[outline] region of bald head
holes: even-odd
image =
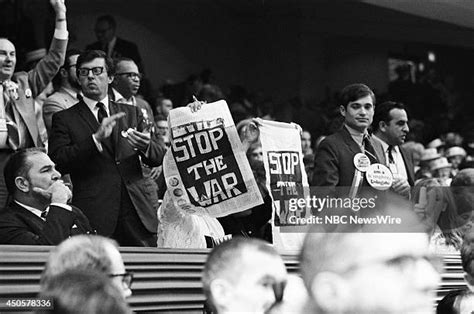
[[[15,70],[16,62],[16,50],[14,44],[6,38],[0,38],[0,82],[2,82],[11,79]]]

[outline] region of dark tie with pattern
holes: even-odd
[[[105,105],[103,103],[99,102],[96,105],[96,106],[98,109],[98,119],[99,123],[101,123],[103,119],[107,117],[108,116],[106,111],[105,109]]]
[[[394,161],[393,152],[394,146],[390,145],[389,146],[387,150],[388,154],[388,160],[390,164],[394,164],[395,163]]]
[[[375,163],[379,163],[379,162],[376,156],[375,150],[370,141],[369,136],[365,136],[363,141],[365,150],[365,153],[369,158],[371,162],[371,164]]]
[[[49,211],[47,208],[46,210],[44,210],[41,214],[41,218],[46,219],[47,216]]]

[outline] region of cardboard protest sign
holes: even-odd
[[[273,200],[273,208],[272,223],[273,239],[276,246],[280,241],[283,248],[292,249],[298,249],[302,239],[302,234],[287,234],[283,235],[284,228],[288,226],[290,232],[295,232],[294,224],[291,224],[290,217],[296,217],[303,218],[308,214],[308,210],[304,207],[298,207],[294,210],[290,210],[289,199],[304,198],[309,191],[307,177],[303,162],[303,155],[301,149],[301,143],[300,132],[296,125],[285,123],[258,119],[260,135],[260,141],[262,145],[263,156],[266,173],[266,179],[267,187]],[[295,231],[302,232],[302,228]]]
[[[248,209],[263,203],[262,199],[249,164],[242,146],[229,110],[225,101],[220,101],[213,103],[206,104],[198,111],[193,113],[188,107],[177,108],[170,111],[169,122],[171,133],[171,142],[170,153],[165,156],[164,165],[164,172],[167,185],[171,192],[175,205],[188,211],[196,210],[214,217],[219,217]]]

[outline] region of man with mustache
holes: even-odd
[[[384,154],[381,162],[387,165],[392,172],[394,180],[392,187],[394,191],[404,197],[409,198],[410,192],[410,187],[414,185],[414,166],[413,155],[402,147],[400,145],[404,143],[409,130],[408,123],[408,117],[405,108],[403,104],[391,101],[387,101],[377,106],[375,113],[373,124],[375,139],[381,143]]]

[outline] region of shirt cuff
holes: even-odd
[[[72,207],[70,205],[59,203],[51,203],[50,206],[55,206],[60,207],[64,209],[72,212]]]
[[[92,137],[98,151],[101,152],[103,151],[103,148],[101,144],[94,136],[93,134]]]
[[[68,34],[69,34],[67,30],[57,29],[55,29],[54,36],[54,38],[61,40],[67,40],[68,38]]]

